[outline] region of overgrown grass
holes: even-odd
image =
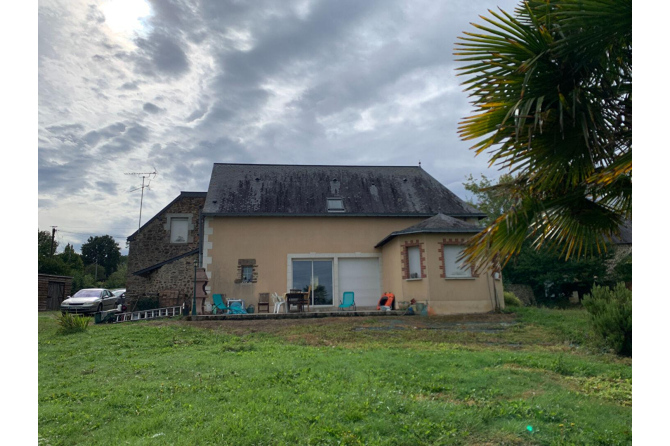
[[[186,445],[351,444],[413,445],[418,444],[631,444],[631,361],[606,354],[595,354],[573,343],[588,336],[579,332],[581,313],[520,308],[517,323],[499,331],[462,329],[443,318],[353,318],[345,320],[322,320],[270,329],[259,322],[250,331],[228,322],[210,330],[188,322],[143,322],[93,326],[86,332],[59,337],[53,313],[39,315],[39,444],[182,444]]]

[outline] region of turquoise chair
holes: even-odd
[[[236,314],[247,314],[247,312],[242,306],[241,302],[234,302],[229,306],[224,303],[222,294],[214,294],[212,295],[214,306],[223,312],[221,313]]]
[[[231,309],[224,303],[222,294],[214,294],[212,295],[214,306],[215,304],[215,309],[217,309],[224,313],[228,312]]]
[[[356,306],[354,298],[354,292],[348,291],[343,293],[343,297],[341,303],[338,307],[341,310],[354,307],[353,308],[353,310],[356,311]]]

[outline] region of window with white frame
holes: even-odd
[[[189,223],[188,218],[176,218],[174,217],[170,219],[170,243],[188,243],[188,233]]]
[[[473,277],[471,268],[458,259],[463,252],[463,247],[458,245],[443,245],[443,252],[445,275],[446,278],[469,278]]]
[[[407,253],[409,268],[409,278],[414,279],[421,278],[421,255],[419,246],[411,246],[407,248]]]

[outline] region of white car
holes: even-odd
[[[83,289],[78,291],[74,296],[70,296],[61,303],[60,308],[63,314],[68,313],[91,314],[116,308],[118,297],[114,296],[112,292],[106,289],[94,288],[96,289]]]

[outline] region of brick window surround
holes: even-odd
[[[426,278],[426,268],[425,261],[426,263],[424,244],[417,240],[410,240],[405,242],[401,246],[401,261],[402,275],[403,279],[410,279],[410,268],[409,261],[408,248],[413,247],[419,247],[420,255],[420,278]]]
[[[439,248],[438,250],[439,254],[439,258],[441,265],[441,272],[440,277],[446,279],[446,266],[444,256],[444,245],[455,246],[462,246],[464,247],[467,241],[465,238],[444,238],[442,242],[439,242]],[[479,277],[479,274],[475,271],[474,267],[471,267],[471,276],[474,278]]]
[[[255,259],[238,259],[237,274],[234,283],[238,284],[245,283],[257,283],[258,275],[258,266]],[[250,282],[243,282],[243,267],[248,267],[252,267],[252,277]]]

